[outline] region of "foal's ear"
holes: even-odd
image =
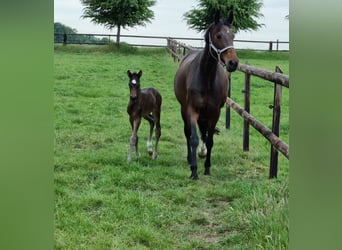
[[[139,78],[142,76],[142,70],[139,70],[138,74]]]
[[[231,9],[231,12],[230,10],[227,18],[226,21],[228,25],[231,25],[233,21],[233,12]]]
[[[128,77],[131,78],[132,74],[130,70],[128,70],[127,73]]]
[[[214,15],[214,20],[215,24],[218,24],[220,21],[220,11],[218,10],[217,9]]]

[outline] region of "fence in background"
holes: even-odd
[[[172,39],[185,42],[190,43],[192,47],[199,48],[204,47],[204,42],[202,38],[169,37],[161,36],[150,36],[128,35],[120,35],[121,40],[135,46],[150,47],[167,47],[167,40],[171,38]],[[85,44],[104,45],[114,43],[116,39],[116,35],[112,34],[77,34],[55,33],[54,36],[54,43],[75,44]],[[264,51],[288,51],[289,42],[281,41],[277,40],[273,41],[262,41],[240,40],[234,40],[235,47],[238,49],[250,49]]]

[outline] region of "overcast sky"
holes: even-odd
[[[188,27],[183,17],[184,13],[194,8],[197,4],[198,0],[157,0],[155,5],[151,8],[154,12],[155,16],[151,23],[148,23],[146,27],[140,26],[133,28],[122,30],[122,34],[131,35],[147,35],[158,36],[187,37],[202,38],[203,34],[196,32]],[[257,21],[265,25],[257,31],[240,32],[236,34],[235,40],[250,40],[273,41],[277,40],[282,41],[289,41],[289,21],[284,17],[289,14],[289,0],[263,0],[263,6],[260,11],[264,16]],[[93,24],[89,19],[83,19],[82,16],[84,7],[79,0],[54,0],[54,22],[58,22],[75,29],[80,33],[111,34],[116,34],[116,30],[109,31],[102,26]]]

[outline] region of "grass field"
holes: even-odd
[[[55,201],[54,221],[55,225],[55,249],[287,249],[289,237],[289,161],[279,153],[278,179],[268,180],[270,145],[266,139],[251,127],[250,152],[242,152],[242,118],[232,111],[231,129],[224,130],[224,108],[218,123],[221,133],[214,137],[211,176],[204,176],[203,160],[199,160],[199,181],[189,180],[190,170],[186,161],[186,148],[180,109],[173,92],[173,77],[178,66],[164,49],[133,49],[128,47],[120,51],[113,50],[107,47],[85,46],[56,46],[54,57],[55,134],[54,169]],[[129,98],[127,70],[136,71],[142,68],[143,74],[141,81],[142,87],[156,87],[163,96],[161,120],[162,133],[159,145],[159,157],[152,162],[146,150],[148,123],[143,121],[139,131],[141,158],[133,157],[131,164],[126,164],[131,132],[126,109]],[[268,107],[273,101],[273,85],[258,78],[252,78],[251,91],[251,114],[270,128],[272,119],[272,111]],[[273,71],[277,64],[288,75],[288,53],[261,53],[242,51],[238,53],[241,63],[248,62],[252,65]],[[280,137],[289,144],[289,97],[287,89],[283,89],[283,101]],[[243,106],[243,74],[235,71],[232,75],[232,98]]]

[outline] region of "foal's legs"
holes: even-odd
[[[138,148],[138,137],[137,133],[140,125],[141,119],[141,117],[138,117],[134,119],[131,117],[130,116],[130,121],[132,128],[132,134],[130,138],[130,149],[129,154],[127,159],[128,163],[131,161],[132,155],[133,147],[135,147],[137,157],[138,156],[140,155]]]
[[[150,131],[149,136],[147,140],[147,149],[149,154],[152,155],[153,152],[152,147],[152,140],[153,130],[155,125],[153,117],[151,114],[149,114],[143,117],[149,122],[150,126]]]
[[[147,142],[148,153],[151,155],[152,155],[152,159],[156,159],[158,155],[158,145],[159,139],[161,135],[160,116],[160,107],[157,111],[153,112],[153,116],[150,114],[149,114],[144,117],[150,124],[150,131],[149,136]],[[155,148],[153,152],[152,145],[152,139],[154,126],[156,126],[155,135],[156,142],[155,143]]]

